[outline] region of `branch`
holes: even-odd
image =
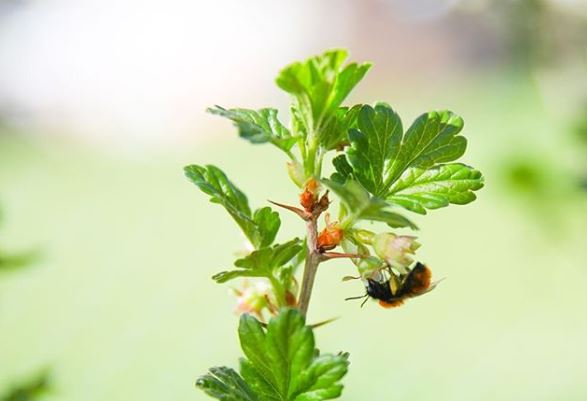
[[[312,291],[318,267],[321,261],[321,255],[316,248],[317,236],[317,216],[312,216],[307,222],[306,227],[307,225],[307,255],[304,270],[301,291],[299,301],[299,308],[304,317],[307,313]]]

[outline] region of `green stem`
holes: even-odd
[[[316,161],[318,150],[318,141],[311,135],[311,141],[308,147],[306,157],[304,161],[304,168],[306,177],[320,177],[316,175]]]

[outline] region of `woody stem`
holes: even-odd
[[[303,315],[306,316],[316,275],[318,267],[321,261],[320,254],[316,248],[317,238],[317,216],[313,216],[307,220],[307,255],[304,270],[301,291],[299,301],[299,308]]]

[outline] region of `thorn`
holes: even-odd
[[[363,255],[347,253],[331,252],[323,252],[321,255],[321,260],[324,261],[340,258],[349,258],[353,259],[357,258],[361,259],[365,257]]]
[[[296,214],[301,218],[306,221],[307,221],[311,218],[311,214],[306,211],[296,207],[288,205],[283,204],[269,200],[267,201],[279,207],[283,208],[292,212]]]
[[[339,317],[335,317],[333,318],[329,319],[316,323],[308,325],[313,329],[320,327],[335,321],[339,319]]]

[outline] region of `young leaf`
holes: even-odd
[[[398,181],[390,188],[387,198],[389,202],[397,204],[417,213],[425,214],[427,209],[436,209],[451,204],[468,204],[477,198],[473,192],[483,187],[483,177],[479,171],[460,163],[455,163],[436,166],[430,169],[412,168],[405,171]]]
[[[306,326],[303,316],[296,309],[283,309],[279,315],[271,320],[265,330],[259,321],[249,315],[242,315],[239,327],[239,335],[243,351],[247,359],[241,361],[241,373],[243,377],[261,401],[315,401],[332,399],[340,396],[343,387],[340,381],[348,370],[348,355],[320,355],[315,346],[314,336],[311,328]]]
[[[406,227],[417,229],[417,226],[408,219],[401,215],[385,209],[391,206],[383,200],[370,196],[368,192],[357,182],[351,179],[346,180],[343,185],[333,180],[324,179],[322,182],[338,195],[345,204],[351,215],[343,225],[350,226],[357,220],[368,220],[384,222],[393,228]]]
[[[213,279],[219,283],[223,283],[238,277],[256,277],[275,278],[278,273],[278,269],[292,260],[303,248],[301,239],[296,238],[286,243],[274,245],[275,246],[262,248],[253,252],[245,257],[237,260],[234,265],[240,269],[221,272],[213,276]]]
[[[225,109],[217,105],[216,107],[207,109],[208,112],[225,117],[233,121],[238,128],[240,137],[244,138],[254,144],[271,143],[287,153],[288,153],[296,142],[296,138],[291,135],[289,131],[279,120],[277,116],[278,111],[276,109],[268,108],[261,109],[257,111],[245,109]]]
[[[252,214],[246,195],[228,179],[224,172],[217,167],[210,165],[204,167],[196,165],[190,165],[184,168],[187,177],[205,193],[211,196],[210,202],[222,205],[239,225],[245,235],[250,241],[256,249],[268,246],[273,243],[278,230],[280,226],[280,219],[278,213],[273,211],[268,206],[257,210]]]
[[[297,109],[303,116],[309,126],[315,130],[331,116],[337,109],[355,86],[363,77],[369,69],[371,65],[367,63],[361,65],[354,63],[342,67],[348,53],[344,50],[331,50],[302,62],[293,63],[282,70],[276,80],[278,86],[295,97],[297,102]]]
[[[232,369],[225,367],[217,367],[211,368],[209,373],[199,378],[196,383],[196,386],[212,397],[222,401],[261,401],[252,391],[248,385],[237,372]]]

